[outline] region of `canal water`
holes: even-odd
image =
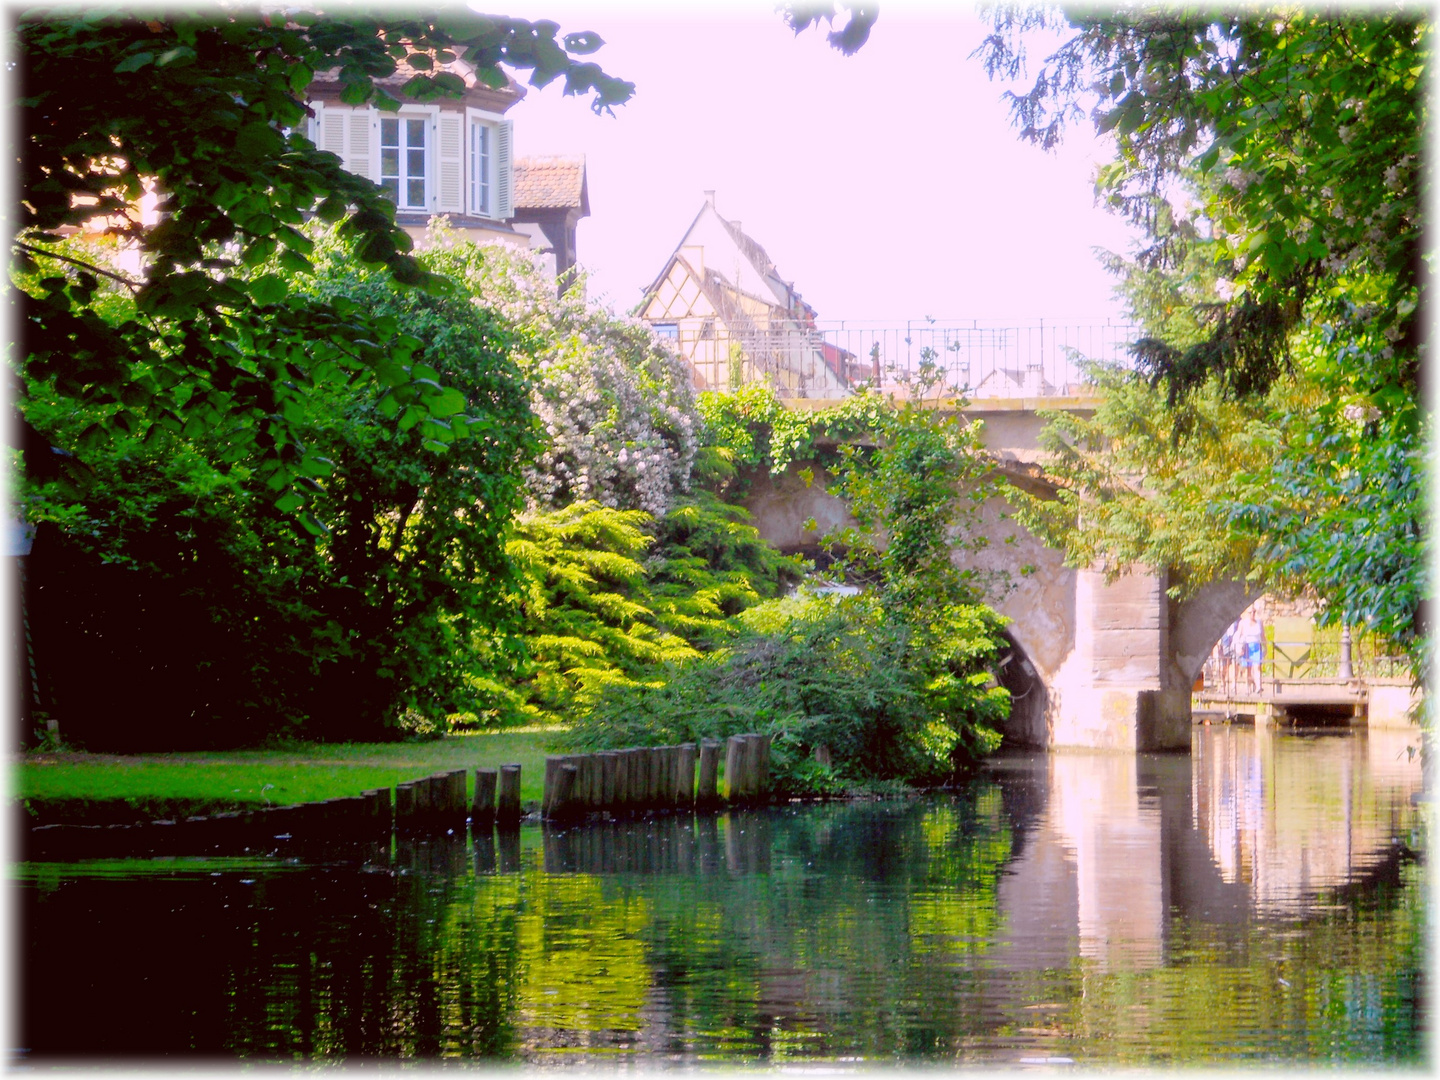
[[[1381,1063],[1428,1067],[1429,988],[1420,768],[1403,735],[1359,732],[1299,736],[1220,726],[1196,729],[1192,756],[1061,755],[1000,758],[963,791],[909,800],[803,805],[701,818],[680,817],[403,844],[382,860],[314,864],[259,860],[114,860],[12,867],[20,915],[17,1031],[22,1059],[315,1060],[442,1058],[608,1067],[757,1062],[862,1067],[886,1063],[1002,1066]]]

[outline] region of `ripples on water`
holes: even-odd
[[[908,801],[837,804],[610,824],[398,845],[391,859],[360,866],[232,860],[104,861],[19,868],[23,949],[20,1038],[32,1058],[189,1056],[267,1060],[437,1057],[581,1064],[828,1060],[835,1063],[1102,1064],[1381,1062],[1424,1065],[1425,893],[1418,814],[1411,801],[1422,781],[1401,737],[1378,732],[1306,738],[1222,727],[1197,730],[1193,756],[1062,755],[1000,759],[962,793]]]

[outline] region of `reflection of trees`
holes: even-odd
[[[1135,794],[1159,806],[1165,903],[1161,962],[1137,968],[1081,954],[1078,914],[1068,915],[1068,943],[1031,968],[1008,943],[1028,933],[1023,904],[1056,914],[1043,895],[1019,895],[1012,797],[988,779],[955,799],[820,806],[573,829],[545,836],[532,829],[492,850],[455,840],[400,844],[394,864],[365,871],[333,866],[209,874],[204,869],[140,883],[79,876],[24,891],[30,908],[47,910],[26,936],[26,996],[53,1007],[31,1010],[25,1036],[37,1052],[74,1054],[74,1015],[106,1053],[179,1052],[267,1059],[374,1057],[544,1059],[557,1052],[786,1059],[827,1054],[990,1062],[1036,1053],[1132,1064],[1226,1060],[1253,1053],[1285,1058],[1413,1059],[1421,1044],[1417,983],[1424,960],[1425,897],[1415,863],[1395,863],[1388,878],[1322,892],[1299,918],[1209,917],[1210,893],[1177,887],[1207,846],[1191,825],[1189,763],[1159,758],[1140,771]],[[1052,792],[1027,816],[1026,858],[1038,859],[1048,844],[1041,826],[1075,799]],[[103,957],[78,981],[55,956]]]

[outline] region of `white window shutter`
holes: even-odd
[[[323,107],[319,113],[320,136],[316,143],[321,149],[341,157],[343,162],[346,158],[346,135],[345,124],[351,110],[339,107]]]
[[[463,176],[464,160],[464,118],[460,113],[441,112],[437,119],[436,159],[437,165],[436,188],[436,211],[441,212],[463,213],[465,209]]]
[[[372,159],[377,141],[373,136],[374,110],[369,108],[350,110],[347,119],[347,145],[344,160],[347,171],[373,181],[377,175]]]
[[[513,218],[513,197],[512,142],[512,121],[504,120],[499,123],[494,130],[495,138],[496,204],[495,217],[502,220]]]

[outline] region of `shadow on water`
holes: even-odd
[[[22,924],[19,1030],[25,1059],[38,1060],[345,1061],[404,1058],[599,1064],[758,1061],[1153,1064],[1330,1061],[1424,1063],[1425,870],[1414,857],[1419,766],[1381,733],[1307,740],[1241,728],[1198,729],[1192,757],[1055,754],[1000,758],[963,790],[908,800],[787,806],[714,815],[666,815],[553,829],[537,826],[399,843],[369,863],[163,859],[20,865],[15,876]]]

